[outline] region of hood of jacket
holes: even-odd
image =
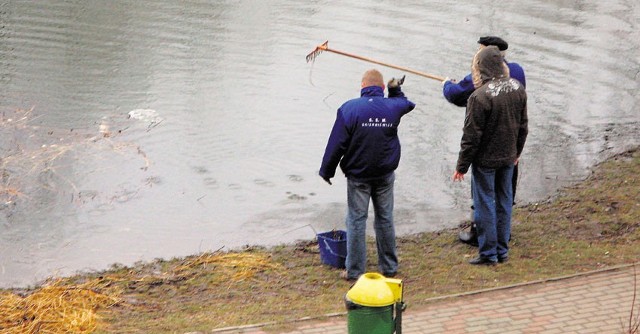
[[[488,81],[505,77],[509,77],[509,69],[500,50],[495,46],[487,46],[477,52],[474,57],[472,65],[472,76],[474,87],[478,88]]]

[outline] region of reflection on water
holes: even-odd
[[[91,1],[78,2],[44,1],[0,1],[0,89],[3,204],[0,219],[0,287],[30,284],[47,276],[103,268],[114,262],[126,263],[251,244],[269,245],[314,237],[315,231],[342,228],[346,194],[344,179],[338,178],[330,188],[316,174],[337,106],[358,95],[360,73],[375,65],[323,52],[313,64],[307,64],[303,57],[326,39],[333,48],[438,75],[459,78],[467,74],[479,35],[498,34],[510,42],[507,58],[525,66],[529,96],[530,136],[522,161],[518,202],[543,200],[561,186],[584,177],[594,162],[638,144],[637,90],[640,79],[640,5],[630,0],[588,4],[572,1],[534,1],[488,5],[440,1],[397,4],[388,1],[368,2],[228,1],[209,2],[137,1]],[[404,90],[418,108],[403,119],[400,134],[404,152],[396,183],[396,220],[399,234],[453,227],[468,216],[468,183],[455,184],[451,182],[465,112],[442,99],[440,82],[408,74]],[[386,77],[402,75],[398,70],[380,68]]]

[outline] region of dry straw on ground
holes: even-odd
[[[97,312],[121,303],[120,297],[124,288],[131,288],[130,284],[139,285],[153,285],[163,281],[183,281],[205,271],[216,273],[216,282],[220,284],[247,280],[266,269],[278,269],[279,265],[273,263],[270,257],[264,254],[209,252],[183,260],[172,268],[168,268],[167,272],[154,274],[128,272],[121,274],[100,275],[80,284],[71,283],[71,279],[61,279],[23,295],[11,292],[0,293],[0,334],[45,333],[74,333],[81,334],[94,332],[101,322]]]
[[[218,278],[222,280],[230,279],[234,281],[239,281],[252,278],[259,272],[266,269],[278,269],[278,265],[272,262],[270,257],[263,254],[241,253],[232,253],[208,252],[187,260],[173,271],[178,275],[183,276],[189,276],[197,272],[208,268],[219,273]]]
[[[24,297],[17,294],[8,292],[0,295],[0,333],[4,334],[23,333],[91,333],[97,329],[99,318],[96,312],[100,309],[109,307],[119,302],[118,298],[92,290],[94,282],[89,282],[82,285],[74,286],[59,285],[56,283],[43,287]]]

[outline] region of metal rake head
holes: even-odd
[[[319,45],[310,53],[306,56],[306,61],[307,63],[313,61],[315,61],[315,58],[323,51],[328,49],[328,40],[323,43],[324,44]]]

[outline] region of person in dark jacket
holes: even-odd
[[[468,170],[472,169],[472,187],[474,211],[474,220],[477,226],[479,249],[479,255],[468,262],[475,265],[482,264],[491,265],[508,260],[509,243],[513,200],[512,178],[513,170],[523,150],[528,133],[527,96],[523,85],[517,80],[509,77],[508,68],[497,46],[487,46],[476,53],[472,65],[472,74],[475,90],[468,99],[459,155],[453,177],[453,181],[461,181]]]
[[[460,107],[466,107],[468,97],[472,94],[475,89],[473,82],[472,75],[468,74],[462,81],[458,82],[447,78],[443,83],[443,96],[451,103]],[[494,36],[485,36],[478,39],[479,49],[484,47],[493,45],[498,47],[504,58],[508,47],[508,43],[500,37]],[[521,82],[526,90],[526,81],[524,69],[518,63],[512,62],[507,62],[505,58],[505,62],[509,69],[509,76]],[[462,231],[458,234],[460,240],[473,246],[478,246],[476,224],[472,221],[469,231]],[[514,169],[512,184],[513,189],[514,205],[517,186],[518,170],[517,164]]]
[[[388,83],[388,99],[384,95],[385,87],[382,74],[378,70],[372,69],[364,73],[361,84],[361,97],[349,100],[338,109],[336,119],[330,134],[319,172],[320,176],[330,185],[338,164],[347,179],[347,197],[348,211],[345,219],[347,232],[347,246],[346,269],[342,277],[348,280],[354,280],[364,273],[366,268],[366,224],[368,213],[369,201],[372,200],[375,215],[374,224],[378,256],[378,266],[381,273],[389,278],[395,276],[398,269],[398,260],[396,249],[395,230],[393,216],[395,171],[399,164],[401,153],[401,147],[398,135],[398,127],[403,116],[415,108],[415,104],[407,99],[400,88],[405,79],[391,79]]]

